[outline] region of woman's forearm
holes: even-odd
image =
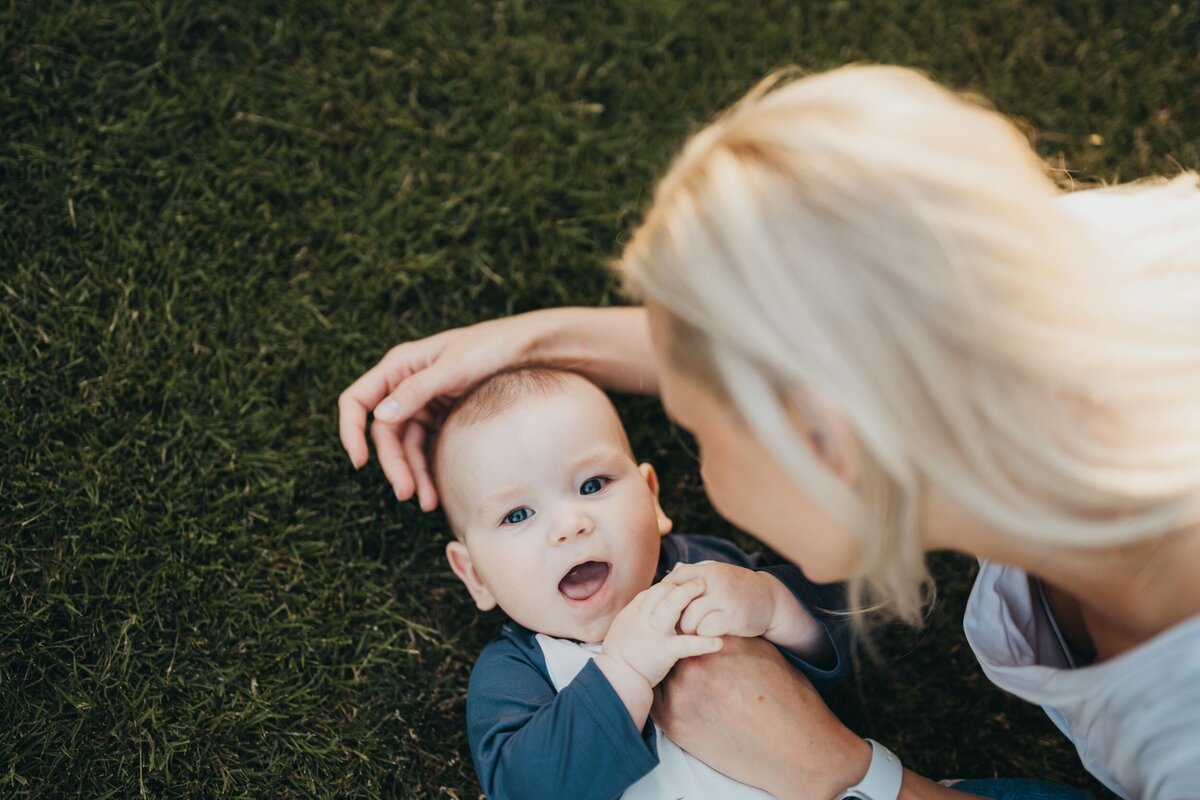
[[[659,390],[656,362],[645,309],[641,307],[585,308],[572,307],[548,309],[531,313],[529,318],[538,320],[539,329],[531,346],[528,362],[569,369],[579,373],[601,386],[620,392],[657,395]]]
[[[760,638],[729,637],[719,653],[681,660],[657,690],[651,716],[675,743],[715,769],[746,784],[758,787],[783,800],[814,798],[833,800],[865,777],[873,756],[870,745],[838,720],[806,678],[781,655],[775,646]],[[950,789],[905,770],[899,798],[903,800],[966,800],[972,796]]]

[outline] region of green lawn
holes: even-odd
[[[500,616],[477,614],[442,561],[443,520],[396,503],[375,465],[355,473],[337,443],[335,401],[339,391],[395,342],[485,318],[551,305],[619,303],[616,282],[606,270],[682,139],[773,67],[794,63],[813,70],[862,59],[918,66],[954,86],[982,93],[1033,131],[1041,154],[1087,180],[1200,168],[1200,9],[1192,3],[875,0],[685,3],[214,1],[73,2],[11,0],[0,7],[0,426],[5,450],[0,480],[0,797],[257,797],[478,797],[463,726],[464,691],[473,656],[498,628]],[[938,559],[944,597],[926,632],[888,634],[889,668],[868,665],[833,694],[832,705],[858,730],[887,742],[908,764],[935,776],[1037,775],[1089,786],[1069,747],[1040,713],[991,689],[974,665],[957,626],[972,566],[960,558]],[[622,400],[636,450],[661,468],[667,507],[683,530],[731,532],[706,505],[688,446],[650,399]]]

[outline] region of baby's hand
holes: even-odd
[[[696,579],[702,579],[706,588],[702,595],[688,604],[679,621],[679,629],[685,634],[697,634],[701,636],[729,636],[755,637],[766,635],[775,620],[778,594],[776,590],[778,581],[768,573],[756,571],[725,563],[707,561],[690,564],[679,564],[658,584],[688,585]]]
[[[722,639],[691,635],[679,635],[677,625],[684,610],[694,599],[705,592],[705,584],[701,579],[671,583],[661,582],[640,593],[615,617],[602,646],[602,653],[626,665],[646,680],[651,688],[660,683],[676,662],[683,658],[716,652],[722,648]]]

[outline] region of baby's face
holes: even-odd
[[[450,563],[483,611],[498,605],[515,621],[536,632],[588,642],[602,642],[614,616],[654,579],[659,553],[659,539],[671,528],[657,501],[657,480],[649,464],[638,466],[628,452],[619,419],[600,390],[579,379],[547,397],[533,396],[486,420],[454,429],[440,449],[443,503],[464,538],[447,546]]]

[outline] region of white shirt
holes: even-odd
[[[1077,667],[1040,591],[1035,588],[1024,571],[984,560],[968,602],[964,623],[967,638],[986,674],[998,687],[1043,707],[1051,719],[1075,745],[1084,766],[1111,790],[1127,800],[1197,800],[1200,796],[1200,614],[1185,620],[1134,649],[1102,663]]]

